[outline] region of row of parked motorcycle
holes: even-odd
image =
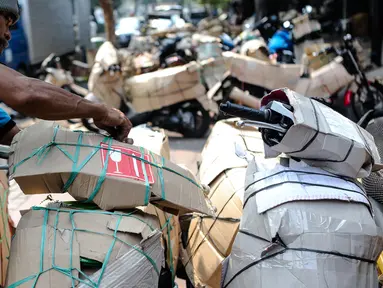
[[[383,102],[383,85],[377,80],[369,81],[361,67],[356,41],[350,35],[346,35],[340,45],[325,45],[321,34],[320,24],[307,13],[291,19],[287,18],[281,19],[275,16],[266,17],[258,22],[245,21],[242,33],[235,35],[222,34],[218,37],[206,35],[208,32],[177,31],[157,36],[153,35],[133,38],[128,48],[118,49],[108,42],[104,43],[98,50],[92,68],[78,61],[73,61],[73,65],[87,70],[90,75],[87,89],[76,84],[70,72],[63,69],[60,58],[52,54],[42,63],[40,77],[46,81],[61,87],[89,100],[102,102],[120,109],[129,116],[134,126],[146,123],[180,133],[186,137],[203,137],[212,121],[223,117],[218,108],[219,104],[230,101],[256,108],[259,106],[259,99],[272,90],[285,86],[302,94],[313,98],[329,106],[355,122],[371,109],[380,109]],[[165,103],[145,109],[135,109],[129,90],[125,87],[124,82],[133,77],[139,82],[146,81],[160,71],[170,71],[176,67],[185,67],[195,61],[200,70],[200,84],[204,86],[206,97],[202,100],[199,94],[193,99],[180,97],[169,104]],[[314,68],[304,60],[311,57],[317,59],[326,59],[325,63]],[[93,131],[100,132],[92,123],[90,119],[81,119],[85,127]],[[316,46],[316,51],[307,56],[307,47]],[[335,79],[341,72],[345,74],[340,81]],[[246,64],[242,67],[237,65],[238,60]],[[335,86],[327,81],[338,81]],[[72,123],[80,121],[73,118]],[[282,75],[289,74],[286,79]],[[316,86],[316,89],[306,88]],[[333,78],[330,73],[335,73]]]

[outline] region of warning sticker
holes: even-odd
[[[145,176],[143,166],[145,170],[150,184],[154,184],[154,178],[152,168],[150,164],[146,163],[142,164],[141,157],[142,159],[142,154],[138,151],[123,147],[114,145],[112,145],[110,151],[107,150],[109,144],[101,143],[101,147],[106,149],[101,149],[102,166],[104,165],[106,158],[106,154],[108,158],[109,157],[107,170],[106,175],[111,176],[125,178],[129,178],[145,182]],[[149,155],[145,154],[144,159],[150,162],[151,160]],[[131,155],[138,157],[139,158],[132,157]]]

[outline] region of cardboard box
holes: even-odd
[[[263,155],[264,151],[263,142],[261,135],[255,128],[249,127],[240,128],[236,126],[236,122],[240,120],[239,118],[231,118],[233,119],[221,120],[215,124],[208,138],[201,154],[201,164],[199,170],[199,177],[202,184],[209,185],[213,182],[218,175],[229,169],[236,168],[247,167],[248,163],[246,159],[241,158],[243,153],[249,153],[253,155]]]
[[[220,287],[222,265],[223,259],[230,254],[232,245],[238,229],[242,211],[245,176],[248,163],[246,159],[241,158],[246,152],[249,159],[254,155],[263,155],[263,144],[260,133],[253,129],[240,129],[235,126],[235,122],[240,119],[230,119],[220,121],[215,125],[202,153],[202,162],[200,168],[200,176],[203,183],[211,186],[209,198],[216,211],[214,217],[204,217],[194,213],[189,226],[185,225],[183,232],[187,237],[186,245],[181,250],[181,259],[189,278],[195,287]]]
[[[164,261],[160,238],[162,233],[156,228],[156,218],[136,210],[129,213],[107,212],[99,210],[75,210],[58,206],[45,208],[36,207],[23,216],[18,226],[12,243],[7,281],[8,286],[18,284],[22,287],[28,287],[36,281],[36,287],[67,287],[78,284],[85,287],[84,283],[98,283],[98,287],[123,287],[140,285],[144,283],[150,287],[154,287],[158,285],[159,274]],[[105,265],[97,267],[97,272],[86,267],[86,262],[90,262],[94,265]]]
[[[334,60],[338,55],[337,54],[333,52],[328,50],[331,46],[331,44],[327,43],[313,43],[305,46],[301,61],[310,71],[314,71],[328,64]]]
[[[164,243],[166,244],[166,260],[171,272],[175,275],[177,268],[179,256],[180,230],[179,217],[176,215],[171,215],[156,207],[150,204],[148,206],[139,208],[147,214],[154,215],[158,220],[158,224],[162,229]],[[163,129],[157,129],[143,126],[133,127],[130,133],[130,137],[134,139],[136,145],[141,146],[157,154],[162,156],[166,159],[170,159],[170,151],[168,138]]]
[[[260,86],[270,90],[276,89],[280,87],[287,87],[293,89],[295,88],[298,81],[303,70],[303,66],[294,64],[274,64],[250,57],[229,52],[224,52],[223,55],[227,62],[232,76],[243,82],[254,85]]]
[[[348,73],[342,63],[343,60],[341,56],[338,56],[332,61],[328,64],[323,66],[316,70],[311,72],[309,78],[301,78],[298,82],[294,91],[308,97],[325,98],[329,97],[352,82],[354,79],[354,77]]]
[[[138,113],[155,110],[181,102],[188,100],[202,98],[206,98],[205,93],[206,93],[205,88],[201,83],[200,78],[200,72],[197,63],[192,62],[187,65],[165,69],[132,77],[124,81],[124,88],[134,108]]]
[[[9,257],[10,252],[11,238],[13,234],[9,220],[7,203],[8,189],[8,181],[6,171],[0,171],[0,206],[1,210],[0,211],[1,215],[0,236],[1,241],[0,248],[0,264],[1,268],[0,273],[0,283],[4,288],[7,273]]]
[[[270,61],[269,56],[267,45],[263,39],[264,38],[256,38],[258,39],[253,39],[245,42],[241,47],[240,52],[241,55],[243,55],[258,59],[262,61],[268,62]]]
[[[362,178],[367,177],[372,171],[381,169],[380,161],[380,157],[372,135],[355,123],[336,112],[332,109],[316,101],[298,94],[288,89],[282,89],[273,91],[262,99],[262,106],[275,99],[289,103],[293,109],[294,125],[289,128],[280,143],[270,147],[265,144],[265,150],[271,153],[266,152],[266,157],[278,155],[283,152],[291,157],[295,157],[303,161],[312,166],[321,167],[330,172],[335,174],[353,178]]]
[[[170,149],[168,136],[166,134],[164,129],[157,128],[153,128],[145,125],[141,125],[132,128],[128,136],[134,140],[134,145],[139,146],[151,151],[156,154],[161,156],[170,161]]]
[[[68,192],[77,200],[85,200],[92,201],[104,210],[133,208],[151,203],[175,214],[191,212],[211,213],[204,196],[203,188],[197,183],[195,178],[189,171],[185,170],[163,158],[142,148],[118,142],[111,139],[97,134],[71,131],[60,128],[55,122],[46,122],[42,121],[22,131],[14,137],[11,148],[13,152],[9,159],[11,173],[10,177],[16,180],[25,194],[37,194],[55,192]]]
[[[319,39],[306,40],[302,42],[294,44],[294,53],[296,61],[295,63],[299,64],[303,64],[305,62],[301,61],[305,54],[306,48],[311,47],[317,45],[323,45],[324,43],[324,42],[323,38],[317,38]]]
[[[120,65],[120,59],[118,54],[118,50],[115,48],[111,42],[104,42],[101,46],[97,52],[95,59],[95,63],[92,68],[89,78],[88,85],[89,91],[93,93],[96,98],[101,102],[106,104],[107,106],[119,109],[121,106],[121,95],[124,95],[123,88],[123,78],[121,72],[117,72],[113,74],[107,72],[110,66],[115,65]]]
[[[261,158],[249,164],[246,182],[245,203],[239,231],[235,240],[230,258],[225,262],[228,266],[223,287],[237,288],[248,287],[308,287],[312,288],[333,287],[378,287],[378,280],[375,262],[383,248],[383,239],[380,229],[376,226],[368,199],[361,188],[352,181],[336,176],[318,168],[300,166],[299,162],[287,168],[277,164],[271,169],[262,169]],[[295,180],[306,184],[285,183]],[[346,187],[351,190],[347,192],[341,189]]]
[[[166,248],[165,252],[165,258],[168,266],[174,278],[177,270],[178,263],[180,250],[180,235],[181,231],[180,229],[179,218],[178,216],[167,213],[160,209],[150,204],[145,207],[138,207],[143,211],[148,214],[156,217],[158,221],[158,225],[162,230],[162,237],[164,244]]]
[[[294,25],[293,31],[293,35],[295,40],[298,41],[304,37],[305,36],[315,32],[319,32],[321,30],[321,26],[319,22],[316,20],[309,19],[309,15],[305,14],[293,19],[292,21]]]
[[[246,168],[232,168],[221,174],[213,181],[209,195],[210,200],[217,210],[216,214],[214,218],[209,218],[198,215],[194,215],[187,232],[188,237],[187,242],[187,246],[182,249],[181,259],[190,280],[195,287],[218,287],[222,277],[221,271],[222,267],[222,262],[230,253],[233,242],[238,230],[240,218],[242,214],[242,201],[244,190],[244,184]]]

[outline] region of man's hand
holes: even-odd
[[[108,108],[106,115],[104,115],[98,119],[94,119],[95,125],[101,129],[107,131],[111,136],[119,141],[128,143],[133,145],[133,140],[127,137],[132,127],[132,123],[130,121],[120,110],[113,108]]]

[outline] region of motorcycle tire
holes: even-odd
[[[201,104],[197,101],[193,101],[190,105],[182,109],[183,113],[191,112],[193,116],[194,123],[193,127],[191,127],[186,125],[182,125],[179,132],[186,138],[200,138],[204,137],[210,127],[211,119],[208,111],[205,110]]]

